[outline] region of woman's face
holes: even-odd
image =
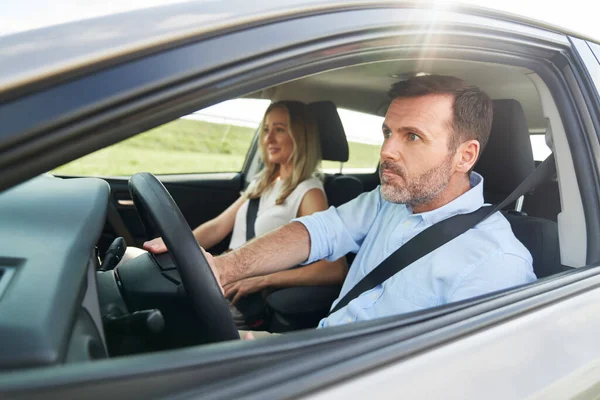
[[[285,164],[290,163],[294,145],[290,132],[290,128],[288,125],[288,114],[286,110],[282,108],[275,108],[266,115],[263,135],[264,143],[269,161],[276,164]]]

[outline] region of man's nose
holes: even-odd
[[[386,159],[397,160],[401,157],[402,151],[401,146],[397,142],[392,139],[388,139],[383,142],[381,149],[380,154],[381,159]]]

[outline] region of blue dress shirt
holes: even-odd
[[[507,220],[498,212],[465,233],[408,266],[382,284],[352,300],[349,304],[321,321],[318,327],[324,327],[384,317],[429,308],[530,282],[536,279],[532,266],[532,258],[528,250],[516,239]],[[388,202],[382,198],[379,187],[337,208],[331,207],[325,211],[295,219],[303,224],[310,234],[311,244],[310,255],[305,264],[322,259],[333,261],[350,252],[357,252],[339,296],[332,307],[366,275],[397,249],[426,228],[453,215],[468,213],[479,209],[483,204],[483,177],[473,172],[470,177],[471,189],[451,202],[435,210],[414,215],[409,206]]]

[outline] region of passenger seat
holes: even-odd
[[[283,289],[274,292],[267,298],[267,302],[272,312],[272,320],[268,330],[272,332],[282,332],[315,327],[321,318],[326,316],[333,302],[339,295],[342,285],[328,285],[326,286],[302,286]],[[323,160],[343,162],[347,162],[349,157],[349,148],[344,129],[335,104],[330,101],[321,101],[308,104],[315,117],[320,133]],[[326,176],[324,186],[329,205],[337,207],[355,198],[363,192],[363,184],[358,178],[339,173],[332,176]],[[352,255],[350,255],[349,266],[351,262]]]

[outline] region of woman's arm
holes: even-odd
[[[300,217],[312,214],[316,212],[327,210],[328,206],[326,196],[322,190],[315,188],[308,191],[304,196],[298,210],[296,217]]]
[[[233,229],[236,214],[246,198],[242,196],[231,205],[217,217],[204,223],[193,230],[193,234],[195,238],[202,247],[208,249],[222,241]],[[148,251],[156,254],[165,253],[167,249],[162,238],[156,238],[143,244],[143,248]]]

